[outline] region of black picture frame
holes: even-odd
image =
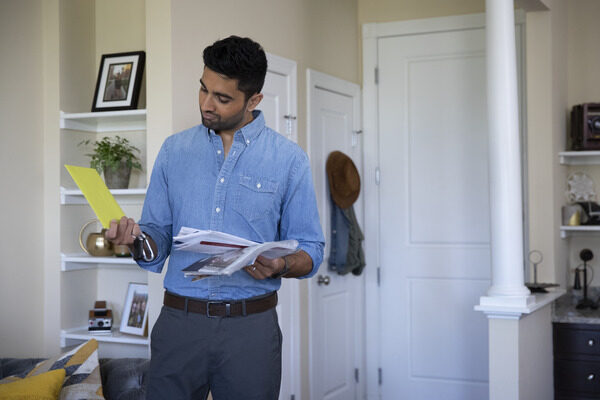
[[[106,54],[102,55],[92,106],[92,112],[127,110],[136,109],[138,104],[145,62],[145,51],[129,52]]]

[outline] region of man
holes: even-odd
[[[297,145],[265,126],[263,114],[255,109],[263,97],[261,92],[267,69],[266,55],[260,45],[249,39],[232,36],[207,47],[203,54],[205,65],[200,83],[199,104],[203,124],[169,137],[164,143],[157,157],[148,189],[140,223],[124,217],[118,222],[113,220],[106,237],[115,243],[131,245],[142,232],[147,238],[146,255],[155,257],[150,261],[138,261],[140,267],[159,273],[170,253],[169,265],[164,284],[166,290],[163,308],[152,332],[151,341],[152,358],[148,378],[148,399],[176,399],[205,398],[210,389],[214,399],[276,399],[279,394],[281,375],[281,334],[275,309],[277,292],[282,278],[305,278],[314,275],[322,261],[324,240],[319,221],[308,158]],[[172,238],[182,226],[226,232],[259,242],[290,239],[298,239],[300,252],[274,260],[258,257],[254,264],[229,276],[214,276],[195,281],[185,277],[181,270],[200,258],[197,254],[171,250]]]

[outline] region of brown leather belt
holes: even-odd
[[[277,305],[277,292],[273,292],[263,297],[245,300],[223,301],[205,301],[179,296],[165,291],[164,300],[164,305],[170,307],[190,312],[198,313],[211,317],[234,317],[263,312],[273,308]]]

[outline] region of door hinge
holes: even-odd
[[[359,372],[358,368],[355,368],[355,382],[358,383],[359,381]]]
[[[375,67],[374,74],[375,80],[375,84],[378,85],[379,83],[379,71],[378,67]]]
[[[378,368],[378,384],[381,385],[382,385],[382,368]]]
[[[376,185],[379,185],[380,183],[380,171],[379,167],[376,167],[375,172],[375,181]]]
[[[381,276],[380,267],[377,267],[377,285],[380,286],[381,280]]]

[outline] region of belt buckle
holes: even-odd
[[[206,304],[206,313],[207,317],[212,318],[219,318],[219,315],[211,315],[210,312],[210,305],[213,304],[225,304],[226,310],[225,316],[223,317],[230,317],[231,315],[231,303],[224,302],[218,301],[208,301]]]

